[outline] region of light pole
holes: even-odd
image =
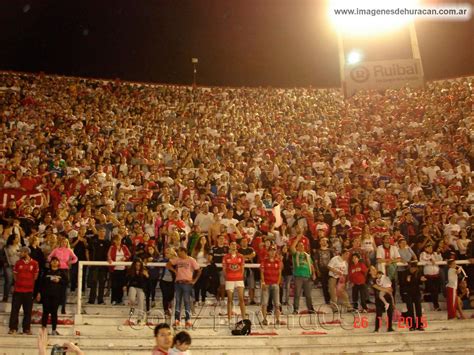
[[[197,87],[196,86],[196,84],[197,70],[198,58],[192,58],[193,70],[193,88]]]

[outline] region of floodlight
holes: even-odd
[[[357,50],[353,50],[348,54],[346,63],[350,65],[355,64],[361,62],[363,58],[363,55],[361,51]]]

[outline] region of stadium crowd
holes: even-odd
[[[32,290],[15,285],[13,313],[45,298],[44,311],[57,315],[58,305],[65,314],[66,290],[77,288],[78,260],[111,261],[135,261],[130,269],[118,266],[85,268],[83,287],[90,287],[89,302],[103,304],[109,290],[112,304],[122,304],[125,289],[132,303],[141,309],[155,307],[156,287],[161,289],[164,310],[169,313],[175,296],[178,306],[184,299],[187,325],[190,317],[189,297],[193,293],[197,304],[209,302],[209,294],[215,294],[218,303],[236,287],[244,314],[244,287],[248,294],[246,304],[262,303],[265,315],[267,303],[277,305],[290,303],[294,286],[294,312],[298,313],[299,297],[304,293],[309,311],[314,311],[310,294],[316,283],[322,286],[325,301],[366,310],[370,285],[375,285],[377,308],[390,309],[392,297],[399,293],[405,302],[412,302],[422,290],[436,310],[440,293],[452,298],[448,292],[454,281],[448,267],[435,265],[436,261],[453,259],[474,261],[473,224],[474,183],[471,169],[474,163],[474,78],[429,82],[424,90],[406,89],[360,93],[346,100],[334,89],[212,88],[149,85],[52,76],[5,73],[0,75],[0,186],[2,210],[0,247],[4,281],[3,302],[8,302],[14,275],[27,286],[18,266],[36,260],[38,269],[30,270],[36,281]],[[474,288],[473,265],[464,268],[469,277],[456,284],[456,308],[471,307],[470,293]],[[422,267],[396,267],[399,262],[423,261]],[[263,267],[242,272],[244,263],[259,262]],[[147,262],[167,262],[167,268],[146,267]],[[255,287],[265,289],[261,301],[255,298]],[[18,320],[10,322],[11,333],[17,331]],[[213,264],[224,262],[223,272]],[[15,294],[25,292],[30,301]],[[179,305],[175,317],[179,324]]]

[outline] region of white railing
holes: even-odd
[[[76,315],[81,315],[82,307],[82,292],[83,266],[130,266],[133,262],[114,262],[110,263],[106,261],[79,261],[78,270],[78,275],[77,298]],[[157,267],[165,267],[166,263],[161,262],[159,263],[147,263],[146,266]],[[245,264],[245,268],[259,268],[261,264]],[[222,263],[216,263],[216,267],[222,267]],[[208,265],[202,264],[201,267],[204,267]]]
[[[106,267],[115,266],[130,266],[133,262],[114,262],[110,263],[106,261],[79,261],[78,270],[77,302],[76,313],[76,318],[81,323],[82,303],[82,288],[83,270],[83,266],[102,266]],[[160,262],[162,263],[147,263],[146,266],[159,267],[165,267],[167,263]],[[457,260],[455,264],[462,265],[469,265],[471,261],[467,260]],[[251,264],[245,264],[245,268],[259,268],[261,264],[255,263]],[[448,261],[439,261],[434,264],[441,265],[446,265]],[[429,265],[431,263],[423,262],[418,262],[419,266]],[[397,263],[398,266],[406,266],[409,264],[399,262],[401,263]],[[216,267],[222,267],[222,264],[216,263]],[[202,267],[207,265],[199,265]]]

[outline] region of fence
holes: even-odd
[[[114,262],[110,263],[106,261],[80,261],[78,269],[78,276],[77,299],[76,318],[80,322],[82,310],[82,291],[83,267],[86,266],[129,266],[133,263],[129,262]],[[158,267],[165,267],[167,263],[148,263],[147,266]],[[455,264],[462,265],[469,265],[471,261],[467,260],[457,260]],[[245,264],[245,268],[259,268],[261,264]],[[446,265],[448,261],[440,261],[435,263],[438,265]],[[423,262],[419,262],[418,265],[421,266],[427,265],[429,263]],[[398,263],[397,266],[407,266],[407,263]],[[222,267],[222,264],[217,263],[215,266]],[[205,266],[204,264],[199,266]]]

